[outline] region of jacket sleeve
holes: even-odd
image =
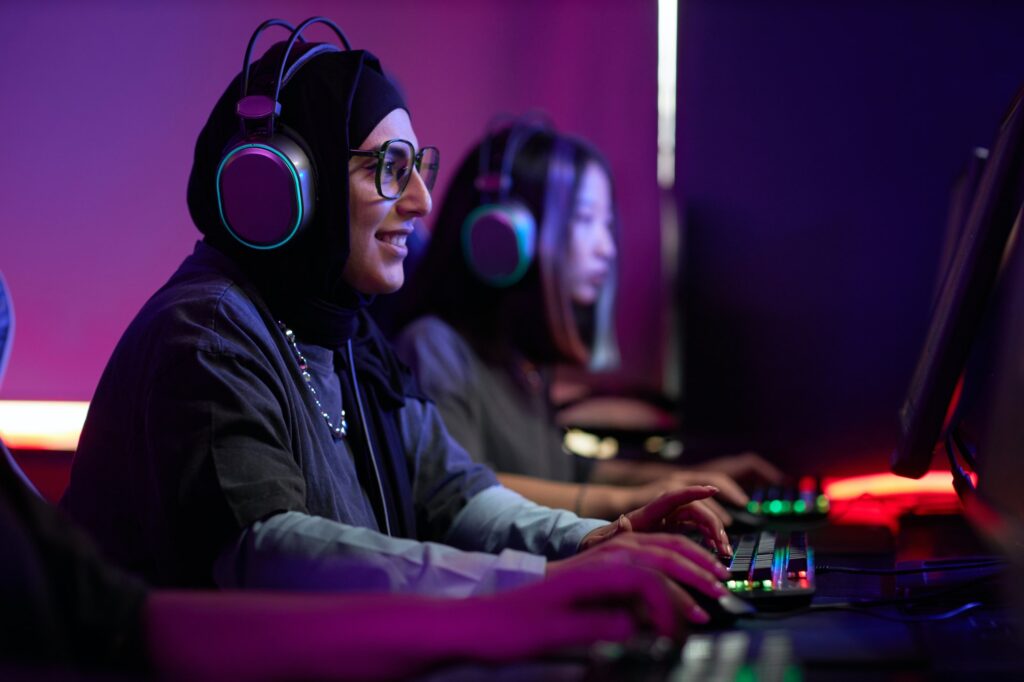
[[[448,597],[464,597],[512,588],[543,578],[546,561],[541,557],[509,549],[497,554],[464,551],[440,544],[389,537],[373,530],[345,525],[331,520],[298,512],[285,512],[252,524],[222,552],[215,565],[213,578],[221,588],[298,589],[313,591],[340,591],[417,593]]]
[[[555,510],[532,503],[514,492],[498,485],[492,473],[482,465],[473,461],[466,452],[448,433],[437,410],[432,403],[408,399],[401,415],[402,428],[410,461],[415,473],[414,487],[418,517],[422,519],[420,538],[437,540],[465,550],[491,552],[513,549],[546,556],[551,559],[563,558],[577,552],[580,542],[587,533],[607,523],[599,520],[581,519],[571,512]]]

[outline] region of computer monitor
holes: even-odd
[[[949,207],[947,213],[947,222],[935,285],[933,289],[932,305],[937,304],[946,278],[950,273],[951,265],[966,224],[968,215],[979,185],[984,167],[989,155],[988,148],[974,147],[962,172],[954,183],[950,193]]]
[[[964,375],[962,396],[951,417],[943,442],[951,463],[956,488],[972,522],[1006,550],[1015,549],[1024,558],[1024,414],[1024,241],[1020,236],[1021,212],[1011,233],[989,309],[979,337],[972,350]]]
[[[1024,108],[1022,104],[1023,88],[1017,95],[1000,128],[984,168],[961,235],[935,305],[924,343],[900,412],[900,438],[890,462],[893,473],[917,479],[929,470],[935,449],[943,434],[949,407],[989,301],[1006,245],[1020,205],[1024,143]]]

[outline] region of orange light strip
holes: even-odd
[[[932,470],[919,479],[911,479],[888,473],[884,473],[838,479],[823,482],[824,493],[833,501],[853,500],[866,495],[880,497],[900,495],[941,495],[956,496],[952,482],[952,474],[947,470]],[[976,482],[976,477],[971,473],[972,481]]]
[[[0,436],[9,447],[17,449],[26,449],[68,451],[76,450],[81,430],[84,423],[89,403],[82,401],[0,401]]]

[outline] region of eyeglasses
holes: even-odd
[[[350,150],[351,156],[366,157],[373,157],[377,159],[375,182],[378,193],[384,199],[397,199],[405,189],[412,176],[412,168],[415,167],[429,192],[432,188],[437,176],[439,165],[439,150],[432,146],[423,147],[417,154],[414,146],[409,141],[401,139],[392,139],[385,142],[377,151],[361,150]]]

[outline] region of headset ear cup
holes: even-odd
[[[535,256],[537,232],[535,220],[530,210],[521,202],[512,201],[499,204],[481,205],[467,216],[462,229],[462,247],[465,260],[476,276],[484,282],[495,287],[508,287],[520,281],[527,271]]]
[[[216,188],[219,214],[223,225],[236,240],[251,248],[265,250],[277,248],[287,243],[312,221],[315,203],[315,190],[312,164],[302,145],[283,131],[268,138],[258,135],[245,138],[230,146],[223,156],[216,173]]]

